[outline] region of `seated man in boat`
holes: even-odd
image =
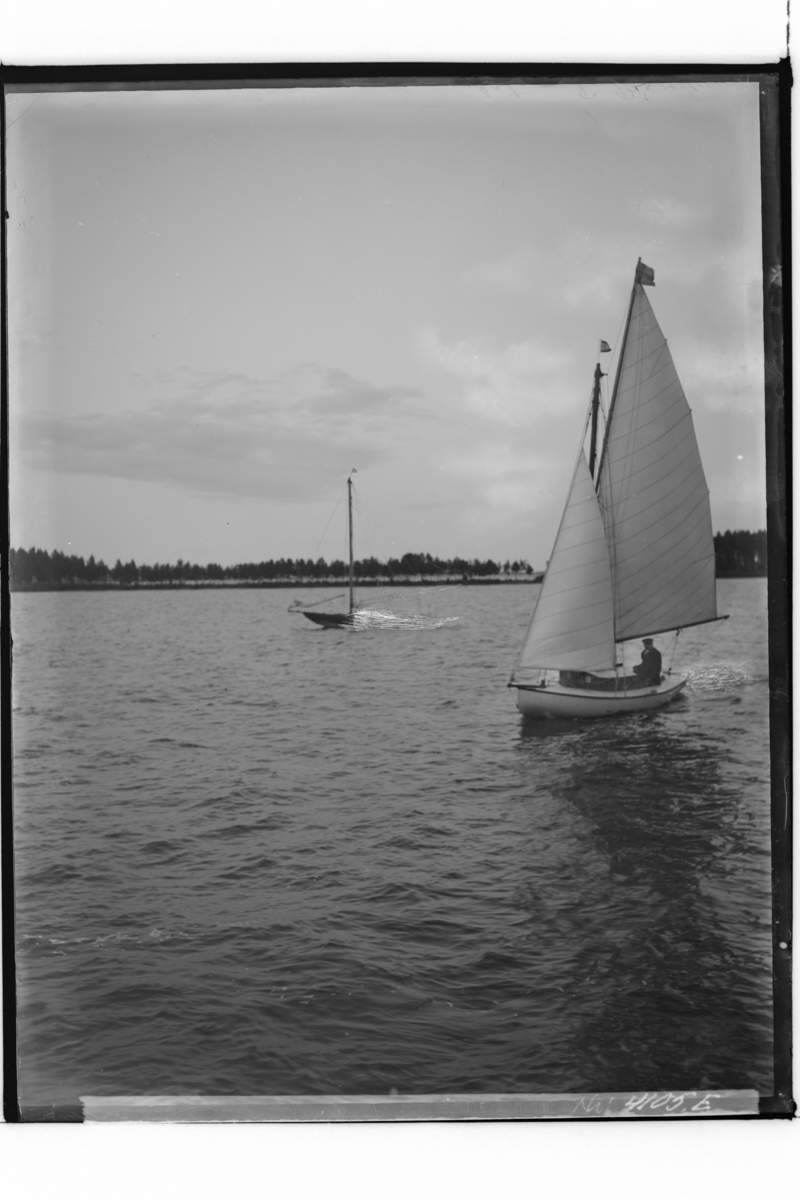
[[[662,655],[655,647],[652,638],[643,638],[644,648],[641,655],[641,662],[633,667],[638,682],[644,686],[654,686],[661,682]]]

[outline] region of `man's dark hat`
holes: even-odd
[[[644,644],[653,644],[653,639],[651,638],[644,638],[643,641]]]

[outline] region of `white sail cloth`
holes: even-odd
[[[599,494],[614,583],[614,622],[617,641],[716,619],[715,561],[709,498],[690,411],[663,335],[641,284],[636,282],[605,447],[599,473]]]
[[[538,599],[514,674],[516,680],[541,668],[592,670],[613,668],[615,659],[612,589],[608,550],[598,500],[585,456],[581,451],[558,533]]]

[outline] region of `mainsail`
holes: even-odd
[[[581,449],[561,523],[539,596],[513,678],[541,668],[593,670],[614,668],[615,660],[614,629],[611,578],[608,549],[598,500],[585,456]]]
[[[641,267],[637,273],[599,471],[598,492],[611,564],[614,599],[614,631],[618,641],[716,619],[715,563],[710,505],[691,414],[664,337],[642,286]]]

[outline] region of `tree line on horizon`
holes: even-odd
[[[134,560],[123,564],[119,559],[111,569],[101,560],[32,548],[28,550],[12,548],[9,555],[10,581],[12,587],[35,585],[78,586],[121,586],[217,583],[266,583],[341,582],[348,577],[348,564],[338,559],[328,564],[325,560],[281,559],[223,567],[215,563],[200,565],[178,560],[176,564],[137,565]],[[498,563],[492,560],[443,559],[422,553],[406,553],[400,558],[389,558],[385,564],[373,557],[354,562],[354,574],[357,581],[402,581],[438,579],[523,578],[538,574],[525,559]],[[715,534],[714,539],[717,577],[766,575],[767,566],[767,539],[765,530],[755,532],[741,530]]]
[[[716,573],[718,577],[748,575],[767,575],[767,531],[763,530],[753,532],[741,530],[739,531],[728,531],[714,535]]]
[[[281,559],[223,567],[215,563],[203,565],[178,560],[176,564],[137,565],[134,559],[127,563],[118,560],[112,568],[91,556],[86,562],[82,557],[33,549],[11,549],[9,559],[11,585],[21,586],[31,584],[86,585],[158,585],[174,583],[339,582],[348,578],[349,565],[341,560]],[[484,561],[455,558],[446,560],[423,553],[408,553],[399,558],[389,558],[385,564],[373,557],[354,561],[354,575],[357,580],[401,581],[414,579],[449,578],[465,579],[505,575],[533,575],[533,568],[524,560],[499,564],[490,559]]]

